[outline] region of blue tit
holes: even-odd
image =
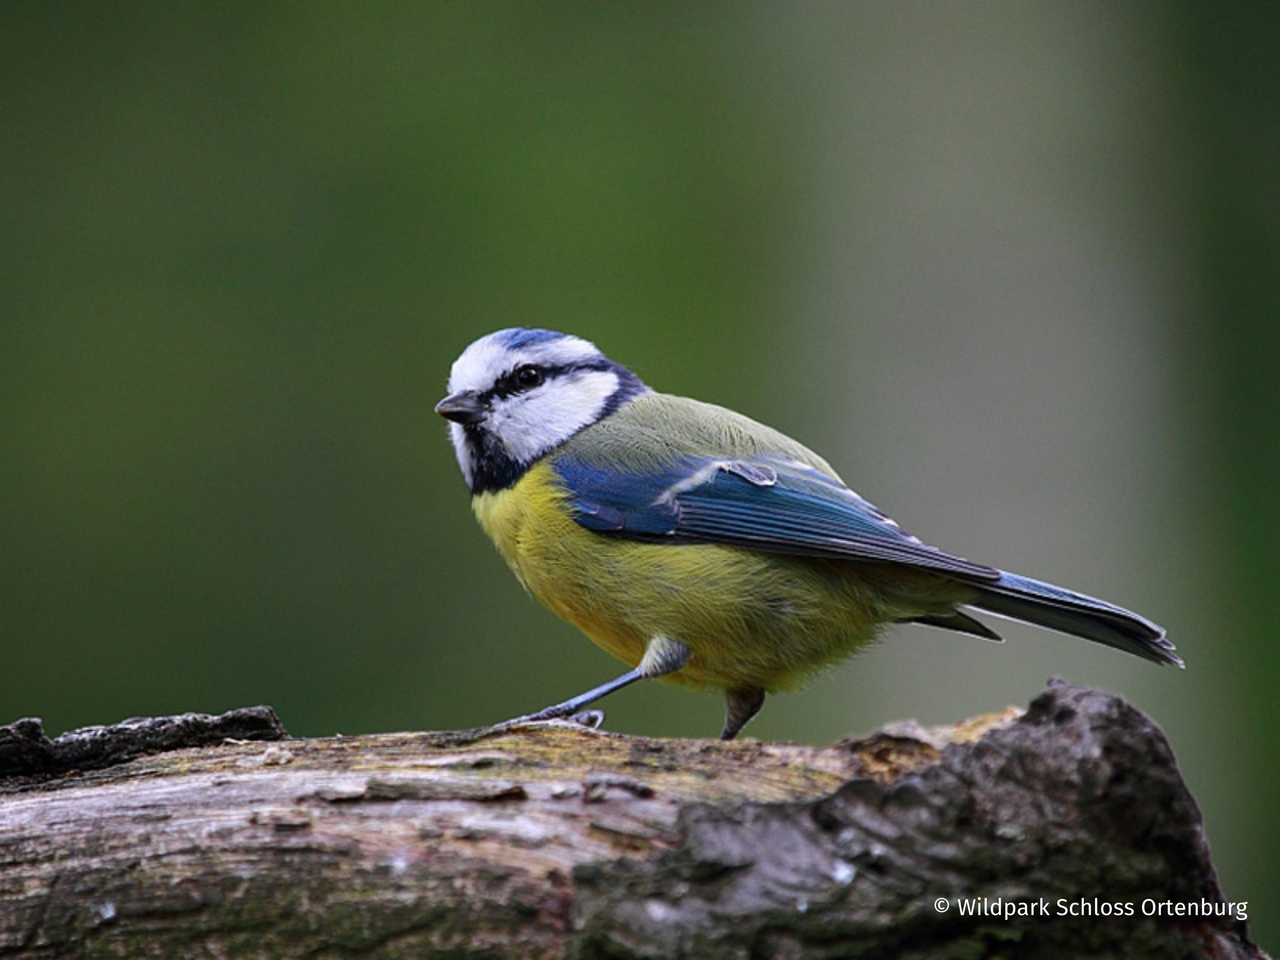
[[[858,651],[887,623],[916,622],[1000,641],[1000,636],[966,610],[975,608],[1105,644],[1152,661],[1183,666],[1161,627],[1130,611],[1072,591],[961,558],[924,543],[852,491],[822,457],[777,431],[723,407],[655,391],[584,339],[548,330],[510,328],[484,336],[467,347],[451,368],[447,397],[434,408],[445,418],[478,521],[530,594],[631,668],[609,683],[508,724],[562,718],[637,680],[652,678],[725,693],[727,713],[721,737],[731,740],[759,710],[767,693],[796,687],[815,672]]]

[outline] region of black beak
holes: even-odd
[[[485,405],[474,391],[460,391],[446,397],[435,406],[435,412],[449,420],[464,425],[473,424],[482,419],[485,413]]]

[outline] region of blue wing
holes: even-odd
[[[1183,665],[1161,627],[1129,611],[1050,584],[1007,573],[945,553],[902,531],[893,521],[833,477],[809,465],[788,458],[760,456],[733,459],[680,456],[648,470],[624,471],[563,453],[552,462],[566,486],[577,523],[600,534],[648,542],[725,544],[778,553],[839,559],[900,563],[955,576],[977,587],[971,606],[1106,644],[1157,662]],[[956,611],[916,618],[924,622],[998,640],[999,636],[975,619]]]
[[[798,461],[764,456],[732,459],[682,456],[649,470],[627,472],[585,461],[565,452],[554,460],[554,467],[569,491],[571,508],[579,525],[598,533],[649,542],[725,544],[778,553],[853,560],[902,563],[983,581],[999,580],[1000,571],[941,551],[902,531],[893,521],[830,475]]]

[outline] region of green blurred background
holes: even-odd
[[[1280,36],[1268,5],[1097,3],[728,3],[629,5],[486,3],[8,4],[0,28],[0,639],[0,719],[42,715],[50,731],[144,715],[271,703],[294,734],[466,727],[539,707],[614,675],[616,664],[523,595],[473,521],[442,423],[432,413],[453,358],[473,338],[507,324],[553,326],[591,338],[658,388],[720,402],[776,425],[824,453],[858,490],[928,540],[958,553],[1106,597],[1164,622],[1190,666],[1185,674],[1011,624],[1004,647],[910,627],[796,695],[772,699],[750,734],[823,743],[904,716],[938,723],[1030,700],[1053,673],[1124,694],[1163,724],[1201,804],[1228,898],[1247,901],[1261,943],[1280,944],[1277,817],[1276,583],[1280,433]],[[719,728],[720,701],[651,684],[611,698],[609,727],[660,736],[709,736]]]

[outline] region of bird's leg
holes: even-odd
[[[675,673],[687,665],[691,655],[690,648],[681,642],[659,636],[651,639],[640,663],[633,669],[608,682],[563,702],[549,706],[534,713],[513,718],[493,726],[490,730],[501,730],[515,726],[574,716],[590,704],[639,680],[655,678]],[[584,717],[587,726],[598,727],[604,716],[599,711],[587,711],[592,716]]]
[[[765,700],[765,690],[756,687],[730,689],[726,693],[726,716],[720,739],[727,741],[734,739],[741,730],[760,710]]]
[[[577,713],[584,707],[632,683],[645,678],[639,669],[633,669],[608,682],[567,700],[547,707],[533,713],[516,717],[494,725],[494,729],[504,729],[509,727],[569,717]],[[594,726],[599,724],[588,724]]]

